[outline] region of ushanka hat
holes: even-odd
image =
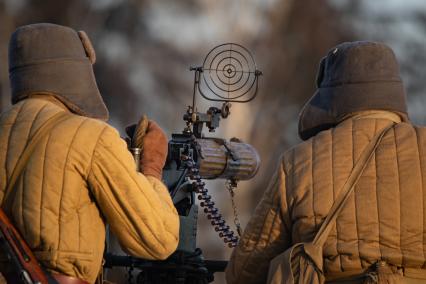
[[[352,113],[367,110],[384,110],[396,112],[408,120],[405,91],[399,73],[399,67],[393,52],[388,46],[382,43],[364,41],[340,43],[328,52],[327,56],[321,60],[317,77],[317,90],[301,110],[299,118],[299,136],[304,140],[308,139],[321,131],[334,126],[344,117]]]
[[[95,61],[95,53],[87,34],[81,31],[77,32],[70,28],[54,24],[40,23],[20,27],[12,34],[9,45],[9,75],[12,91],[12,104],[34,94],[49,94],[54,96],[77,114],[104,120],[108,120],[108,111],[99,92],[94,75],[92,65]]]

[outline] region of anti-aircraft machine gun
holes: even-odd
[[[220,119],[226,119],[230,114],[231,103],[245,103],[254,99],[258,90],[258,78],[262,73],[256,69],[254,58],[246,48],[233,42],[214,47],[207,55],[201,67],[191,67],[190,71],[194,71],[194,88],[192,105],[188,107],[183,117],[186,125],[182,133],[173,134],[168,146],[168,156],[163,172],[163,180],[169,191],[180,217],[180,240],[177,250],[165,261],[150,261],[128,256],[120,256],[107,253],[105,267],[123,266],[129,268],[129,283],[132,282],[132,269],[140,270],[136,280],[138,284],[178,283],[199,284],[213,282],[215,272],[224,271],[227,261],[205,260],[201,251],[196,244],[198,210],[200,205],[215,230],[227,245],[232,248],[236,246],[241,232],[233,197],[238,181],[251,179],[258,170],[260,160],[255,148],[233,137],[230,141],[220,138],[205,137],[202,132],[205,125],[211,133],[219,126]],[[238,235],[233,232],[220,213],[206,187],[203,179],[225,179],[227,188],[231,195],[231,199],[234,210],[234,221]],[[199,112],[196,106],[197,93],[209,101],[222,103],[222,107],[211,106],[205,113]],[[131,149],[137,161],[140,150]],[[199,206],[195,200],[199,199]]]

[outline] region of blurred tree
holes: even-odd
[[[320,60],[331,47],[343,41],[353,40],[351,28],[341,23],[341,15],[325,1],[320,4],[314,0],[277,2],[276,7],[272,9],[270,16],[272,27],[264,36],[255,40],[256,52],[264,67],[264,76],[261,86],[261,95],[256,103],[255,120],[251,133],[250,141],[260,152],[262,159],[262,167],[257,179],[257,185],[253,191],[253,203],[257,203],[270,178],[271,170],[275,168],[278,155],[299,141],[297,132],[298,112],[303,104],[314,92],[316,88],[315,83],[317,68]]]

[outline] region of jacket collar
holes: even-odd
[[[389,111],[377,110],[367,110],[369,111],[364,111],[353,113],[350,114],[342,118],[340,122],[350,119],[354,120],[371,118],[378,119],[387,119],[392,121],[396,123],[399,123],[403,121],[403,120],[400,115],[394,112]]]
[[[30,99],[40,99],[48,101],[54,104],[64,110],[69,111],[67,112],[72,112],[68,107],[53,95],[46,93],[35,93],[37,94],[32,94],[27,98]]]

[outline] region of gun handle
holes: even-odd
[[[135,161],[136,169],[139,172],[141,172],[140,164],[141,156],[141,150],[143,149],[139,148],[130,148],[130,150],[133,156]]]

